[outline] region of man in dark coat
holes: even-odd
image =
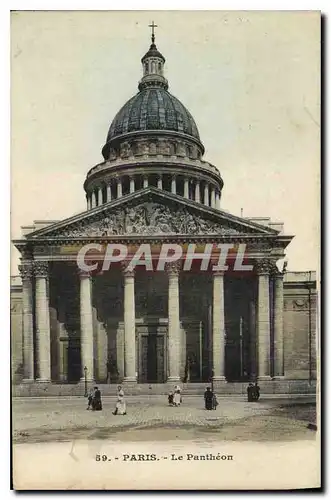
[[[205,409],[208,410],[212,410],[213,408],[213,393],[210,388],[211,387],[207,387],[207,388],[204,394],[205,404]]]
[[[101,393],[97,386],[95,388],[94,395],[92,403],[92,410],[97,411],[101,411],[102,409]]]
[[[252,383],[249,383],[248,387],[247,388],[247,401],[250,402],[254,401],[254,387]]]

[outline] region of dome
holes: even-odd
[[[131,132],[160,130],[177,132],[189,135],[200,141],[198,130],[194,120],[192,116],[182,103],[164,88],[153,87],[146,88],[140,91],[125,104],[116,115],[110,127],[107,138],[107,143],[116,137]]]

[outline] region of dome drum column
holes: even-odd
[[[135,179],[133,175],[131,178],[130,176],[130,193],[134,193],[135,191]]]
[[[111,194],[111,184],[109,180],[109,183],[107,185],[107,190],[106,188],[107,196],[107,202],[110,202],[112,197]]]
[[[91,207],[92,209],[96,207],[97,206],[96,199],[96,195],[95,191],[92,191],[91,200]]]
[[[159,175],[157,179],[157,188],[162,190],[163,188],[163,182],[162,175]]]
[[[207,183],[206,182],[204,189],[204,205],[209,206],[209,187]]]
[[[220,209],[220,193],[217,189],[216,194],[215,207],[216,209]]]
[[[177,194],[177,193],[176,176],[172,176],[171,179],[171,193],[173,194]]]
[[[195,190],[195,201],[199,203],[200,203],[201,199],[200,198],[200,181],[196,181]]]
[[[149,183],[148,182],[148,176],[146,175],[144,176],[143,177],[143,188],[144,188],[148,187]]]
[[[212,186],[211,189],[211,206],[212,208],[216,208],[216,190],[214,186]]]
[[[121,198],[122,196],[122,178],[118,178],[117,181],[117,198]]]
[[[190,179],[186,178],[184,180],[184,198],[189,199],[189,180]]]
[[[90,210],[91,208],[91,199],[88,193],[86,197],[87,203],[87,210]]]
[[[101,185],[98,189],[97,205],[99,206],[102,205],[103,202],[102,189]]]

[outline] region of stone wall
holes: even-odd
[[[284,286],[284,361],[285,377],[288,379],[316,379],[316,352],[317,348],[316,341],[316,323],[317,325],[316,311],[317,297],[316,290],[311,286],[310,290],[307,282],[295,281],[285,281]]]
[[[23,377],[23,342],[22,319],[22,291],[20,279],[16,277],[12,279],[10,303],[10,318],[11,340],[11,374],[13,383],[19,383]]]

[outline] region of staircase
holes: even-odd
[[[85,390],[84,383],[80,382],[75,384],[41,383],[36,382],[32,383],[23,383],[12,386],[12,397],[39,397],[84,396]],[[261,394],[281,394],[285,395],[312,394],[316,394],[316,383],[309,384],[306,380],[272,380],[258,384],[261,386]],[[159,395],[166,395],[174,388],[174,384],[129,384],[123,383],[122,385],[126,395],[144,396]],[[215,384],[214,390],[217,394],[227,396],[246,396],[247,383],[235,382],[224,382],[218,385]],[[209,383],[179,383],[184,395],[199,396],[203,396],[205,390]],[[99,388],[103,396],[116,396],[118,384],[96,384]],[[88,390],[92,387],[89,385]]]

